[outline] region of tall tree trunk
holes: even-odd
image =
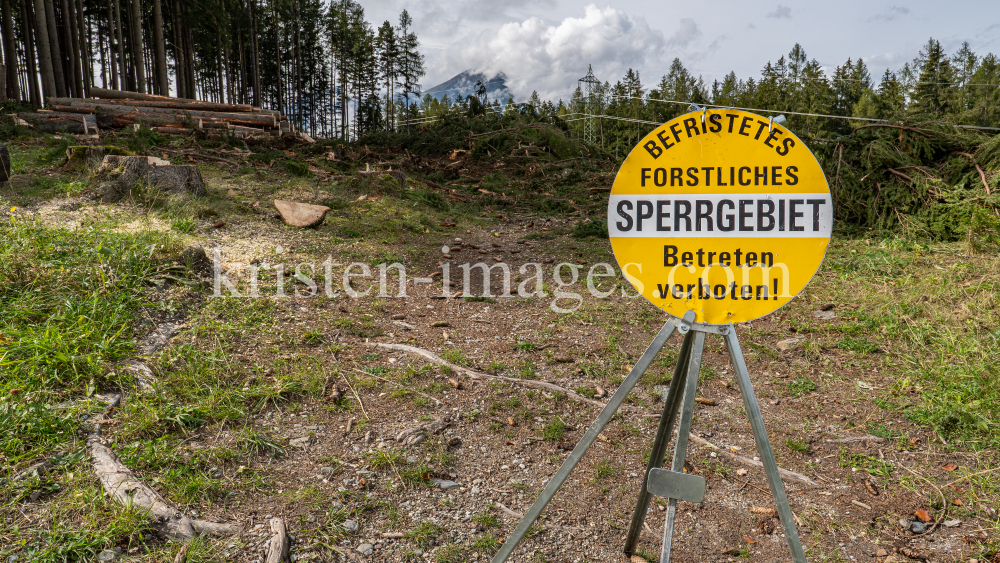
[[[86,97],[89,93],[90,89],[93,85],[93,72],[91,47],[92,43],[92,36],[90,27],[86,22],[86,18],[83,5],[83,0],[69,0],[75,2],[77,7],[77,20],[80,50],[79,56],[81,65],[81,78],[83,90],[82,96]]]
[[[167,70],[165,41],[164,37],[163,28],[164,23],[162,13],[161,0],[153,0],[153,24],[156,62],[155,66],[157,71],[157,82],[161,95],[169,95],[169,79]]]
[[[107,28],[108,57],[111,81],[111,89],[119,90],[118,69],[118,63],[116,55],[116,28],[112,0],[106,0],[107,20]]]
[[[102,88],[107,89],[109,88],[108,70],[108,54],[105,48],[105,39],[110,37],[110,33],[101,33],[99,26],[98,37],[98,48],[100,52],[101,72],[101,78]]]
[[[257,11],[257,0],[250,0],[251,5],[252,37],[253,71],[254,80],[253,89],[254,93],[253,98],[253,106],[259,107],[262,105],[260,75],[260,52],[258,36]]]
[[[67,86],[67,94],[71,97],[82,97],[81,66],[79,61],[80,45],[76,23],[75,0],[62,0],[62,8],[64,24],[63,35],[67,51],[65,59],[68,67],[66,72]]]
[[[126,63],[124,55],[123,34],[120,4],[120,0],[114,0],[114,12],[116,47],[116,55],[119,69],[118,73],[119,79],[117,88],[121,90],[127,90],[126,86],[128,74],[126,67]]]
[[[45,0],[34,0],[34,10],[36,39],[35,44],[38,55],[38,61],[41,72],[43,97],[64,96],[56,89],[55,74],[53,68],[53,62],[47,24]],[[44,98],[40,98],[40,103]]]
[[[33,12],[33,5],[25,0],[20,0],[20,4],[22,19],[22,28],[25,32],[27,43],[25,47],[25,55],[27,71],[27,88],[29,95],[29,100],[32,106],[39,107],[42,105],[42,97],[39,91],[38,76],[35,53],[37,42],[35,28],[29,23],[32,20],[38,21]],[[43,57],[39,56],[39,60]]]
[[[283,108],[281,70],[281,43],[279,33],[279,23],[275,8],[272,4],[272,22],[274,26],[274,29],[276,52],[275,56],[276,60],[276,71],[277,77],[276,81],[277,93],[277,110],[280,113],[284,113]]]
[[[187,75],[184,67],[186,59],[184,55],[183,46],[183,38],[182,25],[180,13],[180,6],[178,0],[173,0],[170,5],[171,9],[175,70],[175,76],[177,87],[177,97],[189,97],[187,91]]]
[[[6,76],[7,80],[6,91],[7,98],[17,100],[21,99],[19,84],[18,58],[14,41],[14,33],[12,7],[9,0],[2,0],[0,7],[2,22],[3,46],[4,57],[6,64]]]
[[[136,80],[136,92],[146,93],[146,78],[143,49],[142,4],[141,0],[132,0],[129,2],[131,10],[131,44],[132,56]]]
[[[122,30],[123,46],[122,44],[123,60],[123,90],[133,91],[137,91],[136,82],[135,61],[133,45],[134,41],[134,34],[132,30],[133,24],[131,16],[131,10],[129,4],[130,0],[123,0],[126,4],[124,8],[126,12],[123,19],[124,23]]]
[[[193,29],[189,26],[184,26],[185,53],[186,61],[185,68],[187,73],[188,97],[193,99],[198,97],[198,88],[199,84],[195,72],[194,47],[194,40]]]
[[[53,0],[44,0],[43,4],[45,19],[47,27],[47,38],[49,42],[49,51],[55,85],[55,90],[58,96],[63,97],[67,96],[67,92],[65,74],[63,71],[62,56],[60,47]]]
[[[217,18],[216,20],[216,70],[218,82],[218,97],[217,101],[220,103],[225,103],[224,94],[224,74],[225,70],[224,65],[224,53],[222,47],[222,42],[221,25]]]

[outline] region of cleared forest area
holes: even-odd
[[[423,65],[408,14],[374,30],[354,2],[215,0],[196,9],[180,0],[0,0],[7,83],[0,137],[10,154],[9,181],[0,188],[0,556],[8,561],[71,562],[484,561],[491,558],[667,318],[635,295],[615,265],[606,229],[608,193],[624,155],[656,125],[693,109],[743,107],[776,115],[818,155],[834,194],[836,228],[826,261],[809,287],[785,308],[737,329],[810,561],[999,561],[1000,311],[1000,150],[997,58],[963,50],[949,57],[932,39],[913,63],[873,84],[862,60],[849,60],[830,77],[798,45],[755,79],[728,78],[707,86],[677,62],[656,87],[646,88],[632,69],[617,83],[598,82],[556,102],[490,100],[484,90],[456,101],[417,97]],[[786,561],[786,549],[723,342],[708,339],[686,470],[709,480],[705,504],[680,503],[674,561]],[[616,561],[645,466],[680,340],[673,338],[511,561]],[[656,561],[667,502],[656,499],[635,557]],[[513,296],[482,287],[503,285],[502,264],[509,267]],[[462,280],[461,265],[484,265]],[[587,273],[611,270],[589,287]]]

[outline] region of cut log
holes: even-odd
[[[105,156],[102,166],[96,171],[95,176],[106,201],[117,201],[138,187],[145,186],[177,194],[205,195],[206,191],[204,181],[196,165],[162,165],[160,159],[152,157],[113,156]]]
[[[72,105],[75,101],[97,105],[105,105],[111,107],[151,107],[184,110],[209,111],[250,113],[254,113],[250,105],[187,101],[170,98],[166,100],[111,100],[87,98],[49,98],[48,102],[53,105],[65,106]]]
[[[190,117],[177,113],[160,115],[140,113],[126,109],[122,110],[101,111],[100,108],[94,108],[94,117],[96,125],[105,128],[121,129],[137,124],[141,124],[153,127],[165,127],[169,126],[195,128],[200,127],[200,119]],[[91,111],[91,110],[74,106],[51,106],[66,112]]]
[[[36,130],[49,133],[62,133],[87,134],[87,127],[85,117],[76,112],[70,113],[63,113],[47,112],[43,113],[26,112],[17,114],[19,118],[33,126]]]
[[[124,106],[115,106],[104,104],[98,104],[75,100],[67,105],[52,106],[52,109],[64,112],[81,113],[94,113],[98,115],[98,125],[105,127],[101,122],[102,116],[113,116],[117,118],[130,118],[134,119],[138,116],[149,116],[174,117],[176,121],[188,118],[196,118],[221,120],[237,125],[252,127],[275,128],[277,124],[275,116],[259,114],[201,111],[146,107]]]

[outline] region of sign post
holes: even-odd
[[[684,337],[623,551],[631,555],[635,550],[652,495],[669,498],[660,562],[669,563],[677,499],[701,503],[705,494],[705,479],[683,472],[705,337],[715,333],[724,339],[793,560],[802,563],[806,560],[735,330],[734,324],[754,320],[777,310],[804,289],[823,261],[832,230],[832,202],[824,173],[809,149],[789,130],[770,119],[738,110],[718,109],[687,113],[653,130],[633,149],[619,170],[609,199],[608,222],[611,245],[624,276],[644,298],[671,316],[597,418],[494,557],[493,563],[506,560],[621,404],[675,329]],[[659,468],[680,412],[680,420],[670,469]]]

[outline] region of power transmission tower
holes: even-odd
[[[586,76],[578,80],[578,86],[582,94],[583,111],[586,115],[584,122],[584,141],[592,144],[596,143],[597,137],[597,127],[595,115],[600,108],[599,92],[601,83],[594,75],[592,71],[592,65],[588,65],[588,72]]]

